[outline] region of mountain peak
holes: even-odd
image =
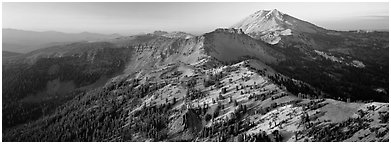
[[[272,16],[280,19],[281,21],[282,19],[283,13],[277,10],[278,9],[274,9],[270,11],[269,12],[267,15],[268,16]]]
[[[293,17],[287,14],[283,13],[276,9],[271,10],[261,10],[247,17],[238,23],[232,26],[231,28],[242,29],[244,33],[256,39],[260,39],[270,44],[277,44],[281,40],[280,36],[292,35],[305,32],[308,33],[314,33],[324,31],[324,29],[312,24]]]
[[[270,11],[273,13],[283,13],[279,11],[280,10],[274,9]]]
[[[274,44],[278,43],[280,39],[279,35],[291,35],[291,29],[289,29],[290,25],[292,25],[292,24],[285,20],[286,15],[276,9],[272,9],[274,10],[261,10],[247,17],[230,28],[241,29],[243,30],[243,32],[256,39],[261,39],[266,42],[270,44]]]
[[[275,9],[271,10],[261,10],[247,17],[238,23],[231,27],[241,29],[246,33],[257,31],[255,32],[263,32],[272,30],[273,31],[277,29],[281,29],[282,25],[285,23],[284,16],[285,14]]]
[[[269,19],[274,17],[275,18],[282,20],[284,13],[281,12],[276,9],[272,9],[274,10],[262,10],[258,11],[250,16],[257,19]]]

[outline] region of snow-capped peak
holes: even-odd
[[[268,31],[272,30],[272,31],[276,30],[280,30],[282,29],[282,25],[284,22],[284,14],[276,9],[272,9],[274,10],[262,10],[255,13],[246,18],[240,22],[231,27],[233,28],[242,29],[245,33],[260,32],[262,33]]]
[[[269,11],[266,16],[269,17],[273,17],[278,19],[282,21],[283,19],[283,13],[282,13],[276,9],[272,9],[274,10]]]
[[[287,14],[281,12],[276,9],[271,10],[261,10],[247,17],[238,23],[232,26],[231,28],[242,29],[244,33],[256,39],[260,39],[270,44],[277,44],[281,40],[280,36],[295,35],[301,33],[321,33],[326,31],[326,29],[322,28],[310,23],[293,17]]]
[[[261,39],[266,42],[270,44],[274,44],[278,43],[280,39],[279,35],[289,35],[291,34],[291,30],[286,26],[290,24],[290,23],[284,20],[284,16],[285,14],[275,9],[271,10],[260,10],[246,18],[232,27],[238,29],[242,29],[244,33],[248,34],[252,37],[257,39]]]
[[[274,10],[262,10],[258,11],[255,13],[249,16],[255,18],[259,20],[264,20],[262,19],[266,20],[274,17],[275,18],[280,19],[278,20],[282,20],[283,18],[284,13],[281,12],[276,9],[272,9]]]

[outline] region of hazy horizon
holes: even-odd
[[[196,34],[200,34],[211,31],[217,28],[225,27],[229,27],[251,14],[259,10],[264,10],[277,9],[282,12],[302,20],[304,20],[327,29],[348,31],[360,29],[367,30],[389,30],[388,23],[389,16],[388,3],[326,3],[280,3],[265,2],[249,3],[176,3],[172,2],[166,3],[144,3],[140,2],[134,3],[89,3],[3,3],[3,29],[7,28],[32,31],[55,31],[69,33],[77,33],[86,32],[108,34],[119,33],[117,34],[126,35],[152,32],[156,30],[171,31],[182,31]]]

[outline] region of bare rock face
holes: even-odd
[[[228,28],[230,29],[221,28],[216,29],[214,32],[221,33],[228,33],[239,34],[243,34],[245,33],[241,30],[243,29]]]
[[[244,57],[253,57],[258,59],[266,63],[278,63],[279,60],[284,59],[284,56],[278,52],[274,50],[264,43],[258,41],[252,38],[247,35],[240,29],[236,29],[230,28],[232,29],[218,29],[213,32],[204,35],[206,39],[205,44],[205,50],[207,54],[215,58],[220,61],[227,62],[232,62],[237,61]]]
[[[212,32],[199,36],[188,35],[180,32],[168,33],[161,36],[154,37],[145,42],[134,43],[132,42],[120,42],[123,43],[129,43],[128,47],[134,48],[134,56],[128,65],[126,72],[132,72],[149,67],[157,67],[167,65],[167,64],[180,62],[191,65],[199,65],[207,62],[212,59],[219,60],[217,61],[228,63],[236,62],[246,57],[254,57],[266,63],[277,63],[285,57],[278,52],[274,50],[264,43],[252,38],[247,35],[240,29],[232,29],[234,28],[227,29],[219,28]],[[133,39],[128,40],[132,41]]]
[[[177,31],[169,33],[162,35],[162,36],[170,38],[176,38],[189,39],[195,36],[193,35],[188,33]]]

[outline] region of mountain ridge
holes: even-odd
[[[42,48],[69,43],[83,41],[94,41],[108,39],[112,39],[121,36],[117,34],[111,34],[109,35],[93,33],[86,32],[76,33],[66,33],[54,31],[48,31],[40,32],[24,30],[10,29],[3,29],[3,35],[2,40],[3,50],[9,51],[13,52],[26,53]]]

